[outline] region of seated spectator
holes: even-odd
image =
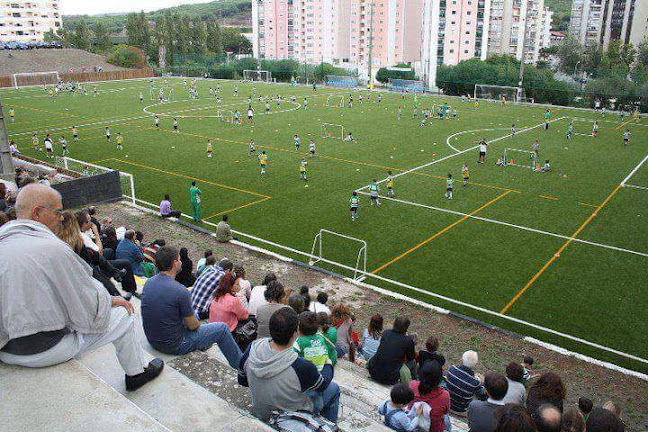
[[[581,397],[578,401],[578,407],[579,411],[583,418],[586,423],[588,418],[588,417],[593,408],[593,403],[590,399],[585,397]]]
[[[379,313],[371,317],[368,328],[365,328],[363,332],[363,337],[359,347],[359,351],[365,361],[369,361],[375,354],[379,346],[383,331],[383,318]]]
[[[177,218],[181,218],[181,212],[177,210],[172,210],[172,207],[169,194],[165,194],[164,198],[160,204],[160,216],[164,218],[172,217]]]
[[[226,274],[220,279],[218,287],[213,294],[213,299],[210,306],[209,322],[221,322],[227,325],[231,332],[235,331],[240,322],[245,322],[248,318],[248,312],[242,305],[240,300],[233,291],[233,274]]]
[[[32,184],[24,187],[18,195],[16,207],[18,220],[4,224],[0,230],[0,296],[3,300],[0,304],[0,343],[0,360],[7,364],[30,367],[45,367],[55,365],[110,343],[114,345],[119,362],[125,373],[126,391],[135,390],[158,376],[165,365],[161,359],[156,358],[147,364],[137,335],[133,306],[121,297],[111,297],[101,284],[92,277],[90,267],[67,245],[53,234],[59,225],[63,208],[60,194],[50,187],[40,184]],[[38,313],[24,309],[38,303]],[[25,313],[16,313],[19,309]]]
[[[97,226],[92,223],[91,216],[87,210],[82,210],[75,213],[80,229],[80,234],[86,247],[100,254],[103,254],[103,246]],[[88,233],[92,233],[92,238]]]
[[[285,291],[283,285],[279,282],[275,280],[270,280],[264,293],[266,303],[258,307],[256,316],[257,326],[257,338],[263,338],[270,337],[270,330],[269,325],[272,315],[279,309],[286,307],[286,305],[282,303],[285,295]]]
[[[143,290],[141,306],[144,331],[148,341],[156,349],[167,354],[182,355],[197,350],[206,351],[212,344],[216,343],[232,367],[236,368],[241,357],[241,352],[235,342],[227,326],[223,323],[200,324],[192,307],[189,291],[182,285],[175,281],[175,277],[182,267],[178,251],[172,246],[163,246],[156,254],[156,263],[159,273],[147,280]]]
[[[523,406],[511,404],[507,404],[499,411],[496,425],[495,432],[537,432],[536,430],[535,423],[530,415]]]
[[[603,405],[603,409],[605,409],[611,412],[617,416],[620,420],[622,417],[621,418],[622,411],[621,413],[621,408],[619,405],[612,401],[606,401]]]
[[[430,416],[430,432],[443,432],[446,428],[446,424],[450,421],[448,416],[450,407],[450,396],[446,389],[439,386],[443,379],[443,373],[441,365],[435,360],[427,360],[421,367],[419,371],[420,381],[412,381],[409,388],[413,391],[414,399],[410,405],[410,409],[415,402],[424,402],[429,405],[430,409],[429,418]]]
[[[526,406],[526,390],[523,369],[521,365],[515,362],[510,362],[506,368],[506,377],[508,384],[508,390],[506,395],[502,401],[506,404],[510,403],[525,406]]]
[[[116,251],[115,257],[118,259],[124,259],[129,261],[133,274],[142,277],[145,275],[140,264],[144,260],[144,256],[138,241],[135,239],[135,231],[131,230],[127,230],[122,241],[120,241]]]
[[[384,401],[378,408],[378,413],[384,416],[384,424],[390,429],[401,432],[411,432],[417,430],[420,425],[422,413],[422,407],[420,407],[413,418],[409,417],[406,407],[414,400],[414,395],[411,389],[401,384],[396,384],[392,389],[390,393],[390,399]]]
[[[523,359],[522,367],[523,367],[524,374],[524,378],[527,382],[534,378],[536,378],[539,376],[532,371],[532,367],[534,363],[534,359],[530,356],[525,356]]]
[[[320,292],[317,296],[315,302],[310,303],[309,310],[316,313],[323,312],[330,314],[330,308],[326,305],[328,300],[328,295],[324,292]]]
[[[415,347],[414,340],[407,333],[410,323],[409,317],[399,316],[395,320],[392,329],[384,331],[377,352],[368,363],[368,368],[371,378],[379,383],[392,385],[398,382],[408,387],[412,379],[416,374],[415,353]]]
[[[252,288],[250,282],[246,278],[246,273],[245,269],[241,263],[236,263],[233,270],[235,279],[234,282],[234,290],[237,296],[241,299],[241,303],[247,310],[249,306],[249,301],[251,294]]]
[[[262,284],[253,288],[251,294],[248,308],[250,315],[256,316],[258,307],[264,304],[267,304],[264,294],[267,286],[270,282],[277,279],[276,275],[273,272],[266,274]]]
[[[333,366],[335,366],[337,362],[337,352],[336,348],[337,336],[337,329],[331,325],[329,315],[323,312],[317,314],[318,325],[320,332],[327,344],[328,355],[332,362]]]
[[[189,287],[193,285],[195,281],[195,278],[192,273],[193,269],[193,264],[191,260],[188,255],[188,250],[183,247],[180,250],[180,256],[182,264],[181,270],[176,277],[176,281],[177,281],[186,287]]]
[[[314,365],[299,357],[292,349],[297,336],[298,316],[292,309],[284,307],[276,311],[270,319],[269,325],[271,338],[259,338],[249,346],[240,363],[238,378],[239,384],[251,388],[252,408],[255,415],[263,421],[268,421],[273,410],[287,410],[291,411],[302,410],[313,412],[313,404],[306,391],[323,391],[321,415],[334,423],[337,423],[340,393],[338,385],[333,380],[333,367],[329,364],[325,365],[320,373]]]
[[[301,286],[299,290],[299,294],[303,296],[304,302],[304,310],[311,310],[310,307],[311,303],[311,299],[308,286],[304,285],[302,286]]]
[[[206,265],[206,262],[208,257],[213,255],[213,250],[209,249],[204,252],[204,257],[199,260],[197,264],[197,266],[196,277],[200,276]]]
[[[584,419],[580,412],[575,408],[568,408],[564,413],[562,419],[562,423],[561,432],[586,432],[586,424]]]
[[[104,235],[102,240],[102,244],[104,248],[104,257],[109,260],[114,258],[115,252],[118,246],[117,234],[115,228],[111,225],[106,225],[103,231]]]
[[[562,425],[562,413],[552,404],[543,404],[538,407],[537,410],[531,413],[532,417],[535,421],[538,432],[560,432]]]
[[[88,214],[90,215],[91,221],[96,227],[99,234],[103,240],[104,234],[102,230],[102,226],[98,218],[98,210],[96,206],[90,206],[88,209]],[[109,225],[112,221],[113,220],[109,219],[108,218],[107,222]]]
[[[438,353],[439,346],[440,342],[438,338],[434,336],[429,336],[425,343],[425,348],[419,351],[417,360],[420,368],[427,361],[436,361],[443,367],[445,364],[445,357]]]
[[[6,202],[7,191],[5,183],[1,182],[0,183],[0,211],[3,212],[5,211],[7,207]]]
[[[226,214],[222,216],[222,221],[217,224],[216,233],[216,239],[218,242],[225,243],[235,239],[231,233],[231,229],[228,223],[229,216]]]
[[[233,263],[224,257],[217,265],[208,265],[194,284],[191,295],[192,306],[200,319],[209,319],[209,309],[213,298],[213,294],[219,286],[219,282],[225,274],[232,274]],[[213,257],[210,257],[209,262],[211,262]]]
[[[304,299],[302,295],[301,295],[297,292],[296,292],[289,295],[288,298],[287,302],[288,306],[292,308],[295,312],[299,314],[303,312],[304,310]]]
[[[532,415],[542,404],[553,404],[561,413],[563,410],[563,403],[566,396],[566,390],[560,377],[556,374],[552,372],[546,372],[539,377],[528,390],[527,399],[527,409]]]
[[[340,303],[335,305],[331,311],[330,318],[333,325],[337,330],[336,350],[339,359],[347,356],[352,362],[355,357],[355,352],[356,346],[353,339],[353,318],[349,308],[346,304]]]
[[[466,416],[468,406],[474,397],[481,400],[486,400],[486,392],[480,380],[475,376],[474,369],[478,363],[478,354],[473,350],[462,353],[462,366],[452,365],[446,374],[446,383],[451,399],[451,412],[460,416]]]
[[[152,263],[154,266],[155,260],[155,255],[159,249],[161,247],[166,245],[166,241],[162,239],[156,239],[150,244],[146,245],[142,243],[141,245],[145,260],[146,263]]]
[[[4,225],[5,223],[9,222],[10,219],[8,217],[5,212],[0,211],[0,226]]]
[[[612,412],[606,409],[598,407],[594,407],[591,411],[586,422],[586,428],[587,432],[625,432],[625,427],[622,421]]]
[[[496,425],[496,411],[505,405],[503,399],[507,392],[508,388],[508,384],[505,375],[498,373],[490,372],[485,375],[485,387],[488,398],[486,401],[480,400],[473,400],[468,407],[468,422],[471,432],[494,432]]]

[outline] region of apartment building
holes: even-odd
[[[618,40],[624,43],[638,44],[648,36],[648,5],[645,0],[574,0],[572,4],[572,13],[570,21],[570,34],[579,40],[582,44],[591,45],[599,45],[606,49],[610,42]]]
[[[34,0],[24,1],[20,0],[8,1],[0,0],[0,41],[5,42],[13,41],[24,42],[33,42],[42,41],[45,33],[51,29],[56,29],[61,27],[62,23],[58,0]]]

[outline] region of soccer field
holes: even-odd
[[[551,110],[550,129],[544,130],[545,108],[484,102],[477,109],[471,101],[433,96],[405,97],[397,93],[355,92],[353,108],[339,107],[342,96],[347,104],[350,90],[291,86],[198,80],[199,100],[192,100],[181,79],[172,79],[174,100],[163,103],[149,99],[149,80],[99,83],[97,98],[88,84],[88,96],[64,92],[51,100],[41,88],[1,91],[5,114],[13,107],[16,117],[7,130],[24,155],[45,159],[43,152],[32,149],[31,136],[36,131],[41,145],[47,132],[57,141],[62,133],[69,143],[70,157],[133,174],[137,198],[156,203],[168,192],[175,208],[191,215],[188,187],[195,179],[203,193],[202,217],[215,224],[227,212],[233,229],[308,253],[322,228],[367,241],[367,271],[380,278],[366,277],[366,282],[575,351],[643,371],[648,367],[648,297],[648,162],[641,164],[648,154],[648,121],[559,108]],[[542,173],[520,166],[497,166],[495,162],[505,149],[531,151],[536,138],[540,144],[540,165],[549,159],[552,171]],[[360,244],[325,234],[322,253],[325,258],[355,268]],[[433,119],[421,127],[421,110],[445,103],[458,111],[457,119]],[[218,115],[216,96],[222,98],[222,111],[241,111],[242,126],[223,122]],[[337,139],[341,128],[331,127],[331,137],[322,138],[322,123],[341,125],[357,139],[356,143]],[[369,187],[374,178],[380,182],[382,206],[370,206]],[[354,189],[361,194],[357,221],[351,221],[348,202]],[[247,99],[255,86],[259,92],[252,102],[255,112],[253,125],[246,122]],[[246,241],[305,262],[306,257],[242,237]],[[489,142],[486,164],[478,164],[477,142],[482,138]],[[528,153],[506,151],[516,165],[531,165]],[[393,172],[395,197],[389,198],[384,180],[389,170]],[[257,154],[265,150],[268,156],[267,174],[261,175]],[[445,198],[447,173],[454,175],[453,200]],[[467,187],[462,185],[462,166],[466,162],[471,173]],[[300,162],[306,156],[308,181],[300,180]],[[124,137],[124,150],[118,150],[114,140],[120,131]],[[309,137],[315,139],[316,157],[309,157]],[[213,140],[213,158],[207,158],[206,139]],[[600,123],[598,138],[591,137],[593,120]],[[73,142],[70,127],[78,126],[80,141]],[[249,156],[249,139],[256,140],[256,155]],[[631,135],[629,146],[623,146],[623,134],[629,128]],[[353,272],[327,265],[329,269],[351,277]],[[256,98],[269,96],[270,112]],[[106,143],[105,127],[109,125],[114,142]],[[219,83],[222,89],[210,98],[208,90]],[[302,139],[298,152],[293,143],[294,133]],[[572,141],[567,141],[567,128],[573,120]],[[179,119],[179,133],[173,132],[173,116]],[[152,116],[158,114],[161,127],[156,130]],[[305,96],[310,103],[307,111],[302,107]],[[278,93],[284,98],[278,107],[275,100]],[[402,119],[397,119],[397,107],[402,106]],[[518,133],[509,136],[513,122]],[[419,117],[412,116],[417,102]]]

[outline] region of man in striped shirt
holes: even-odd
[[[213,295],[218,286],[220,281],[226,273],[231,273],[233,268],[233,263],[224,257],[217,265],[206,267],[197,279],[191,292],[191,296],[192,306],[200,319],[207,319],[209,316],[209,310]]]
[[[451,400],[450,409],[453,414],[462,416],[466,416],[468,406],[473,399],[486,400],[487,396],[485,389],[480,380],[475,375],[473,369],[478,365],[478,354],[473,350],[464,352],[462,359],[462,366],[453,365],[446,374],[446,381]]]

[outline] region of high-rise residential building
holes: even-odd
[[[570,21],[569,33],[583,45],[598,45],[602,22],[602,11],[604,0],[573,0]]]
[[[421,68],[426,84],[431,87],[436,86],[436,70],[441,64],[456,65],[461,61],[473,58],[485,59],[487,54],[490,7],[491,0],[424,0],[423,9],[421,56]]]
[[[524,61],[528,63],[534,63],[538,61],[540,48],[549,47],[551,32],[551,24],[553,12],[544,6],[544,0],[492,0],[490,11],[490,21],[488,43],[488,55],[505,54],[515,56],[518,60],[522,60],[524,54]]]
[[[62,24],[61,16],[58,0],[16,0],[8,1],[0,0],[0,41],[5,42],[11,41],[28,42],[33,42],[42,41],[46,32],[52,29],[58,29]]]
[[[631,43],[636,45],[648,36],[648,4],[643,0],[574,0],[572,6],[572,13],[570,23],[570,34],[584,44],[593,44],[607,48],[610,42],[619,40],[623,43]]]

